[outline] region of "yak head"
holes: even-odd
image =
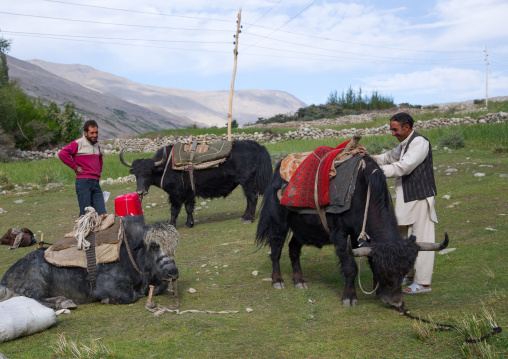
[[[150,274],[151,277],[155,277],[161,280],[169,281],[178,279],[178,269],[176,266],[174,258],[175,254],[175,250],[179,241],[179,234],[175,227],[165,222],[158,222],[151,226],[150,226],[145,234],[144,243],[146,250],[146,268],[149,268]]]
[[[410,271],[413,267],[419,251],[435,251],[443,249],[447,247],[449,239],[445,232],[445,240],[441,243],[416,242],[416,236],[411,236],[407,239],[403,239],[389,243],[378,243],[363,247],[352,249],[350,240],[348,237],[348,253],[352,256],[368,256],[375,283],[373,284],[377,287],[376,294],[385,304],[396,307],[401,307],[403,303],[402,283],[403,279]]]
[[[156,168],[163,165],[167,162],[167,156],[166,147],[164,147],[162,159],[158,160],[148,158],[146,159],[136,159],[131,163],[124,160],[123,155],[124,148],[122,148],[119,155],[121,163],[130,168],[130,173],[135,175],[136,179],[137,187],[136,191],[139,196],[141,201],[143,200],[143,196],[147,194],[150,186],[152,183],[152,176]]]

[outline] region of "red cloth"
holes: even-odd
[[[312,208],[316,208],[314,197],[314,193],[316,173],[319,168],[318,183],[318,202],[320,207],[326,205],[330,202],[329,195],[329,186],[330,180],[329,175],[331,167],[336,156],[350,141],[350,139],[335,148],[324,146],[319,146],[302,162],[293,175],[284,192],[281,202],[282,205],[297,207]]]

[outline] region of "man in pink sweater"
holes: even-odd
[[[62,162],[72,169],[76,174],[76,178],[75,187],[81,216],[85,214],[85,208],[91,206],[94,208],[99,215],[106,214],[105,204],[102,191],[99,182],[103,165],[103,157],[98,144],[98,124],[93,120],[87,120],[84,125],[84,133],[83,137],[73,141],[62,149],[58,154]]]

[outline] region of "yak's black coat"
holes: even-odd
[[[362,228],[368,186],[370,182],[371,193],[366,232],[370,237],[370,243],[363,244],[373,248],[369,260],[375,283],[380,283],[376,294],[385,302],[399,307],[402,303],[401,283],[404,276],[413,267],[419,248],[412,236],[408,241],[400,236],[391,200],[386,184],[386,178],[376,163],[369,157],[364,157],[365,168],[359,170],[356,186],[350,210],[339,214],[326,213],[327,224],[330,230],[330,235],[325,231],[318,215],[297,213],[289,210],[278,201],[277,192],[284,182],[279,174],[280,162],[276,167],[271,183],[264,195],[256,236],[257,244],[265,244],[271,246],[272,276],[274,287],[284,287],[279,264],[282,248],[290,229],[293,234],[289,243],[289,253],[293,269],[293,279],[295,286],[302,288],[306,287],[299,261],[302,245],[313,245],[320,248],[324,245],[333,244],[340,261],[342,274],[345,281],[343,305],[356,305],[357,299],[354,281],[359,271],[355,259],[347,254],[347,239],[350,235],[353,248],[358,247],[358,238]]]
[[[168,158],[168,163],[156,167],[155,163],[162,159],[164,147],[160,149],[152,159],[138,159],[133,161],[132,168],[130,172],[136,176],[138,193],[141,197],[147,193],[150,186],[153,185],[162,189],[168,193],[171,206],[171,224],[176,226],[176,221],[182,206],[185,202],[185,208],[187,215],[186,225],[191,228],[194,224],[193,213],[195,202],[195,197],[209,198],[226,197],[240,184],[247,199],[247,206],[242,218],[253,222],[257,203],[258,195],[262,195],[269,183],[272,173],[271,158],[266,148],[253,141],[247,140],[233,142],[232,150],[225,162],[215,168],[194,171],[195,194],[193,193],[188,171],[173,171],[171,164],[172,158]],[[166,146],[166,153],[170,154],[173,146]],[[163,173],[164,177],[161,184]]]
[[[149,285],[154,285],[154,295],[160,294],[168,288],[168,283],[163,279],[178,279],[178,270],[172,257],[163,256],[160,250],[159,245],[153,242],[146,248],[144,242],[144,235],[150,227],[145,224],[142,216],[131,216],[123,218],[126,237],[138,268],[143,272],[144,276],[135,269],[128,255],[125,243],[121,245],[119,262],[98,265],[95,281],[95,288],[91,290],[88,271],[84,268],[58,267],[48,263],[45,258],[43,249],[32,251],[9,268],[0,282],[0,300],[8,298],[1,298],[14,293],[32,298],[51,308],[59,308],[67,306],[71,303],[78,304],[104,300],[110,303],[121,304],[131,303],[148,294]]]

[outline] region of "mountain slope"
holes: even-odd
[[[10,79],[16,79],[23,90],[32,97],[38,97],[45,101],[51,101],[61,105],[71,102],[75,104],[78,112],[84,115],[86,119],[93,119],[97,121],[101,130],[101,138],[105,139],[143,133],[153,130],[184,127],[192,124],[188,119],[161,111],[154,112],[149,109],[118,98],[112,95],[103,93],[99,91],[84,87],[78,84],[55,75],[35,65],[7,56]]]
[[[190,119],[192,122],[203,123],[209,126],[215,125],[222,127],[226,123],[229,106],[229,90],[219,91],[197,91],[151,86],[134,82],[127,79],[97,70],[89,66],[79,65],[66,65],[51,63],[40,60],[31,60],[30,62],[56,75],[79,84],[90,89],[96,90],[151,109],[156,112],[161,109],[176,115]],[[287,92],[272,90],[238,90],[234,92],[233,105],[233,116],[241,125],[250,122],[254,122],[260,117],[270,117],[276,114],[294,112],[307,105]]]

